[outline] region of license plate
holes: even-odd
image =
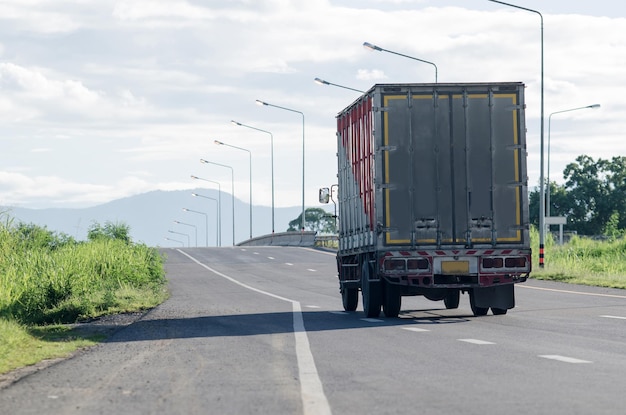
[[[469,261],[443,261],[441,265],[442,273],[445,274],[469,274]]]

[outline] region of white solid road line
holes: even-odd
[[[576,364],[581,363],[592,363],[591,361],[583,360],[564,356],[558,355],[539,355],[539,357],[548,359],[555,360],[568,363],[572,363]]]
[[[319,376],[310,347],[307,334],[304,325],[300,302],[293,300],[265,291],[252,287],[209,267],[180,249],[176,250],[181,253],[193,261],[211,272],[236,284],[242,287],[270,297],[291,303],[293,311],[293,326],[295,338],[296,357],[297,357],[299,377],[301,386],[301,397],[303,405],[303,411],[305,415],[324,415],[332,413]]]
[[[618,295],[607,294],[595,293],[591,293],[576,291],[556,289],[547,288],[530,286],[521,284],[516,284],[516,286],[521,288],[538,290],[545,291],[560,292],[564,293],[581,295],[594,296],[602,297],[617,298],[621,298],[626,299],[626,296]]]

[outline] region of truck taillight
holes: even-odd
[[[429,262],[427,259],[423,258],[418,258],[420,259],[409,259],[407,262],[407,268],[410,270],[425,270],[429,268]]]
[[[522,268],[526,267],[526,257],[510,257],[505,259],[505,266],[508,268]]]
[[[385,270],[390,271],[405,271],[406,269],[406,261],[403,259],[387,259],[389,260],[385,260],[384,265]]]
[[[384,262],[384,269],[387,271],[407,271],[429,270],[429,263],[428,259],[424,258],[393,258],[391,259],[386,259]]]
[[[482,261],[482,267],[485,268],[502,268],[503,266],[503,258],[493,258],[489,257],[491,258],[483,258]]]
[[[485,269],[513,268],[525,268],[527,264],[527,260],[526,257],[508,257],[504,258],[500,257],[486,257],[482,259],[482,268]]]

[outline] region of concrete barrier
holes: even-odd
[[[310,231],[301,232],[296,231],[294,232],[281,232],[257,237],[238,243],[237,246],[311,246],[315,246],[315,238],[316,232]]]

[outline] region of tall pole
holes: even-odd
[[[208,216],[206,213],[193,210],[187,208],[183,208],[182,210],[188,212],[190,212],[204,215],[205,217],[205,227],[206,231],[205,235],[206,239],[206,245],[208,248]]]
[[[316,77],[314,80],[314,82],[320,85],[330,85],[349,90],[361,93],[364,93],[365,91],[360,90],[345,86],[333,83],[330,82]]]
[[[219,241],[218,246],[222,246],[221,237],[221,225],[222,221],[221,216],[221,184],[218,182],[203,178],[198,177],[193,175],[191,175],[191,179],[206,181],[212,183],[217,184],[218,188],[218,209],[217,207],[219,221],[218,222],[218,237]]]
[[[215,202],[215,206],[219,212],[218,200],[211,197],[202,195],[197,193],[192,193],[191,195],[195,197],[202,197],[206,199],[210,199]],[[218,215],[215,215],[215,229],[218,229],[219,226],[217,221]],[[215,246],[219,246],[217,244],[217,238],[218,234],[216,231],[215,236]],[[209,230],[208,220],[207,223],[207,239],[209,234],[208,228]],[[209,246],[209,244],[207,241],[207,246]],[[220,221],[221,223],[221,218]]]
[[[262,129],[240,123],[231,119],[231,123],[235,125],[244,127],[266,133],[270,135],[271,153],[271,193],[272,215],[272,235],[275,231],[275,216],[274,209],[275,211],[274,198],[274,147],[273,134],[270,132]]]
[[[216,144],[225,146],[247,152],[249,156],[249,230],[250,228],[249,238],[252,239],[252,154],[250,150],[240,147],[232,145],[222,142],[218,140],[213,140]]]
[[[544,255],[545,231],[545,215],[546,211],[545,200],[544,160],[544,29],[543,16],[539,11],[496,0],[488,0],[488,1],[535,13],[539,15],[540,19],[541,41],[541,110],[540,133],[540,171],[539,224],[539,233],[540,237],[539,246],[539,264],[540,268],[544,268]]]
[[[200,159],[200,162],[206,164],[211,164],[230,169],[231,173],[231,189],[232,211],[232,234],[233,246],[235,246],[235,211],[234,206],[235,202],[234,195],[234,169],[230,166],[210,161],[204,159]]]
[[[581,107],[558,111],[554,112],[549,115],[548,129],[547,152],[547,187],[546,191],[547,195],[546,197],[547,213],[547,217],[551,217],[551,205],[550,196],[551,192],[550,187],[550,160],[551,126],[551,117],[556,114],[573,111],[585,109],[593,109],[600,108],[601,104],[594,104],[590,105]]]
[[[166,237],[163,239],[170,241],[176,242],[181,244],[184,248],[184,243],[185,242],[174,239]]]
[[[180,235],[188,237],[187,238],[187,245],[189,248],[190,242],[190,238],[188,234],[178,232],[170,230],[167,231],[170,233],[176,234]]]
[[[269,106],[300,114],[302,118],[302,202],[301,225],[301,231],[304,232],[305,228],[305,118],[304,113],[296,110],[268,103],[257,99],[256,102],[259,105],[265,106]]]
[[[195,234],[195,247],[198,247],[197,234],[197,226],[179,221],[177,220],[172,221],[177,224],[179,224],[189,226],[194,228]],[[208,247],[208,242],[207,245]]]
[[[432,62],[421,59],[400,53],[389,50],[372,44],[368,42],[364,42],[363,47],[369,50],[376,51],[382,51],[386,52],[400,56],[418,61],[429,64],[434,66],[435,72],[435,83],[439,82],[438,81],[438,69],[436,64]]]

